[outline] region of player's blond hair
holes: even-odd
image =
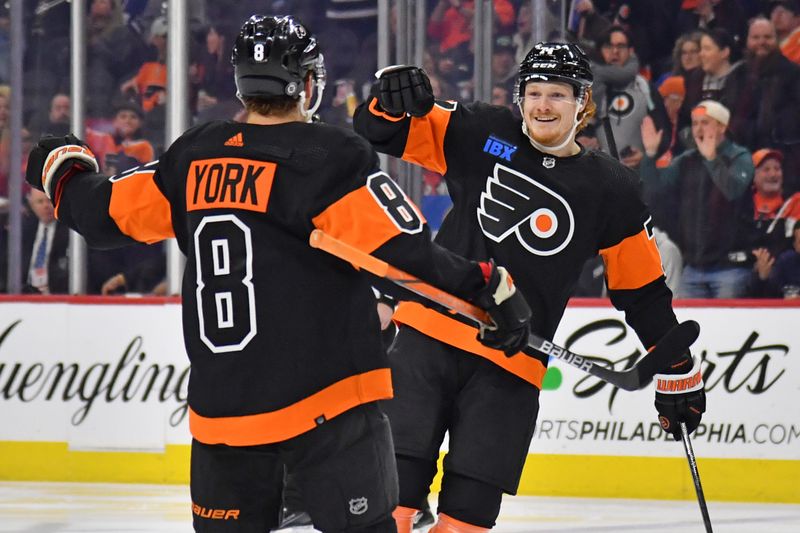
[[[576,134],[586,127],[589,123],[591,119],[596,113],[596,105],[592,97],[592,89],[587,87],[585,97],[587,102],[586,105],[579,115],[579,123],[576,129]]]

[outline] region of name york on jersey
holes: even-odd
[[[551,189],[528,176],[497,163],[494,167],[492,176],[487,179],[485,191],[481,195],[480,204],[477,210],[478,220],[484,234],[492,240],[499,243],[514,233],[521,245],[534,255],[543,256],[550,256],[558,253],[568,245],[574,233],[575,225],[573,212],[564,198]]]

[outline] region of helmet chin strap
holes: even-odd
[[[576,100],[576,105],[572,127],[562,142],[554,146],[542,144],[534,139],[532,134],[528,131],[526,123],[523,117],[521,128],[523,132],[529,139],[532,145],[541,152],[552,154],[564,148],[568,143],[572,141],[576,130],[581,121],[578,119],[578,115],[583,104],[583,97]],[[524,118],[524,114],[522,108],[523,104],[522,99],[519,103],[520,111]]]
[[[298,102],[299,110],[301,114],[307,122],[311,122],[314,114],[318,109],[321,104],[323,91],[325,87],[325,83],[318,79],[315,83],[317,88],[315,102],[309,109],[305,110],[306,95],[305,90],[301,91],[299,97]]]

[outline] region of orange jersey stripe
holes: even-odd
[[[654,237],[649,237],[646,230],[642,230],[640,233],[626,238],[616,245],[600,250],[600,254],[606,266],[608,290],[636,289],[642,287],[664,275],[659,252]]]
[[[231,446],[248,446],[281,442],[311,430],[317,426],[320,417],[329,420],[356,406],[373,401],[389,399],[393,396],[390,370],[385,368],[370,371],[343,379],[296,403],[275,411],[245,416],[212,418],[199,415],[190,408],[189,413],[189,423],[192,436],[199,441],[208,444],[225,444]]]
[[[423,117],[411,119],[410,129],[405,149],[401,159],[417,164],[444,175],[447,171],[447,164],[444,153],[444,140],[450,118],[451,112],[435,104],[431,111]]]
[[[361,250],[370,253],[401,232],[377,202],[366,186],[349,193],[331,205],[313,219],[314,225],[328,234]],[[417,214],[424,223],[424,216],[416,209]]]
[[[172,224],[171,211],[169,202],[156,185],[153,179],[154,170],[141,170],[131,174],[125,175],[113,182],[109,207],[109,214],[123,233],[138,241],[150,244],[175,236]]]
[[[540,361],[520,352],[511,357],[507,357],[503,352],[486,347],[477,340],[478,329],[446,316],[415,302],[401,302],[393,317],[394,321],[409,326],[426,335],[439,340],[460,349],[485,358],[513,374],[541,389],[542,381],[547,368]]]

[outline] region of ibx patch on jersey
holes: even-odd
[[[558,253],[568,245],[574,233],[575,223],[573,212],[564,198],[554,191],[530,177],[497,163],[492,176],[487,179],[485,191],[481,195],[480,205],[477,210],[478,220],[484,234],[492,240],[499,243],[514,233],[521,245],[534,255],[543,256],[550,256]]]
[[[482,151],[510,162],[513,155],[517,151],[518,147],[497,138],[491,135],[487,138]]]

